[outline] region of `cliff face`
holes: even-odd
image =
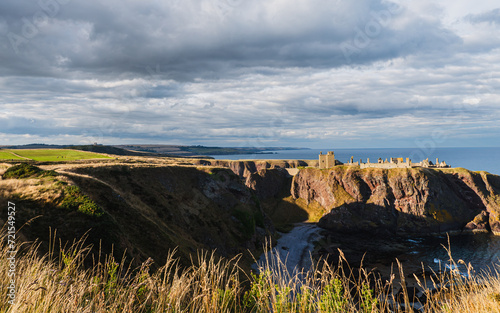
[[[490,230],[500,234],[499,214],[500,210],[500,177],[483,172],[477,173],[461,169],[434,170],[421,168],[403,169],[362,169],[340,166],[327,170],[322,170],[310,168],[301,170],[293,179],[291,193],[294,199],[304,199],[306,203],[317,202],[329,213],[324,215],[319,222],[320,226],[329,229],[348,232],[382,230],[391,232],[419,234],[455,230]]]
[[[123,163],[55,164],[46,169],[56,170],[49,175],[24,179],[0,179],[0,201],[14,201],[21,212],[15,219],[19,226],[37,216],[20,231],[30,240],[38,238],[48,243],[49,227],[56,230],[63,241],[88,235],[87,243],[99,249],[101,240],[103,252],[109,252],[114,244],[115,256],[125,252],[139,263],[152,256],[160,265],[172,249],[178,247],[178,255],[189,261],[189,255],[201,249],[216,250],[219,255],[230,257],[260,248],[268,235],[274,234],[274,226],[284,230],[292,223],[306,220],[319,222],[320,227],[343,232],[377,232],[424,234],[454,230],[492,230],[500,235],[500,176],[472,172],[462,169],[431,170],[427,169],[360,169],[340,166],[327,170],[312,168],[301,169],[293,178],[281,169],[308,165],[301,161],[214,161],[200,165],[225,166],[229,168],[181,166],[170,166],[145,162]],[[70,198],[69,189],[72,185],[78,186],[82,194],[95,202],[105,213],[101,216],[90,216],[63,205]]]
[[[290,193],[290,189],[292,178],[286,172],[281,170],[277,170],[261,169],[260,171],[250,174],[246,179],[245,185],[254,192],[254,193],[260,200],[264,200],[272,198],[278,198],[281,196],[286,196]]]
[[[128,257],[139,263],[150,257],[158,264],[162,264],[172,250],[177,249],[177,255],[189,265],[190,255],[202,250],[214,250],[218,256],[232,257],[242,252],[248,261],[252,260],[247,251],[259,249],[265,241],[274,231],[270,222],[262,213],[257,200],[237,175],[228,169],[146,165],[142,164],[118,165],[95,164],[91,165],[61,165],[61,169],[57,168],[55,176],[24,179],[0,179],[0,200],[15,202],[21,213],[18,219],[19,227],[32,218],[38,217],[21,230],[28,240],[40,239],[44,243],[49,241],[49,227],[53,230],[57,229],[58,238],[70,241],[87,233],[87,244],[92,244],[96,250],[102,247],[103,253],[109,253],[114,245],[115,256],[119,258],[125,251]],[[95,202],[105,213],[101,216],[89,216],[78,211],[64,208],[67,186],[78,186],[82,193]]]
[[[207,160],[201,159],[193,162],[194,165],[200,165],[222,167],[229,168],[237,175],[241,178],[246,178],[253,174],[265,169],[294,168],[310,166],[317,166],[318,161],[314,160],[303,161],[303,160],[247,160],[240,161],[230,160]]]

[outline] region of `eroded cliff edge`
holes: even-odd
[[[236,174],[226,168],[155,165],[141,162],[123,163],[119,160],[113,163],[96,163],[52,164],[44,166],[45,172],[38,168],[25,177],[5,178],[0,177],[0,202],[13,201],[19,210],[15,220],[25,241],[41,240],[41,251],[48,251],[48,244],[57,229],[57,239],[63,243],[86,237],[85,245],[92,245],[92,253],[96,255],[113,253],[118,258],[124,255],[137,266],[151,257],[160,267],[174,249],[184,266],[188,266],[200,251],[213,251],[215,255],[230,258],[243,253],[244,265],[250,265],[253,258],[248,251],[258,251],[274,231],[272,224],[262,212],[256,198]],[[81,207],[80,202],[91,203],[97,206],[99,215]]]
[[[344,233],[432,234],[438,232],[470,230],[475,231],[492,231],[500,235],[500,177],[483,172],[471,172],[464,169],[451,169],[435,170],[418,168],[385,170],[340,166],[330,169],[304,168],[304,163],[284,161],[235,161],[219,164],[193,164],[188,162],[176,165],[156,164],[142,160],[130,161],[118,159],[109,162],[42,165],[45,174],[21,178],[0,179],[0,201],[15,201],[21,210],[16,223],[23,226],[22,233],[28,241],[38,238],[44,243],[49,242],[49,228],[58,230],[58,237],[65,241],[87,235],[87,242],[106,253],[112,250],[119,255],[127,252],[128,258],[141,262],[151,257],[160,265],[171,250],[177,248],[178,255],[189,263],[190,256],[202,250],[215,250],[218,255],[229,258],[243,252],[245,260],[253,260],[248,251],[258,251],[266,239],[275,235],[275,230],[289,230],[291,223],[305,221],[319,221],[320,227]],[[64,205],[72,199],[74,190],[78,190],[78,197],[87,197],[103,210],[103,215],[93,216]],[[300,167],[297,174],[293,178],[285,168]]]
[[[191,161],[191,165],[197,165],[230,168],[233,172],[241,178],[245,179],[254,174],[262,170],[271,169],[275,169],[307,167],[315,167],[319,164],[317,160],[217,160],[200,159]]]
[[[300,208],[309,215],[309,220],[317,220],[322,228],[345,233],[370,232],[382,232],[392,234],[428,234],[452,231],[491,231],[500,235],[500,177],[484,172],[472,172],[462,168],[442,169],[438,170],[421,168],[399,169],[360,169],[356,167],[336,166],[335,168],[324,170],[313,168],[301,169],[297,175],[287,180],[270,170],[262,170],[247,178],[247,186],[255,190],[266,206],[268,214],[272,217],[274,212],[268,210],[280,211],[276,208],[286,202],[289,207]],[[276,187],[277,177],[281,177],[282,185],[290,184],[289,196]]]

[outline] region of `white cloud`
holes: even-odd
[[[401,11],[384,0],[349,1],[345,0],[282,1],[196,1],[192,0],[168,2],[108,1],[104,3],[90,0],[85,2],[70,2],[48,20],[37,24],[37,35],[20,44],[17,55],[6,39],[0,45],[0,105],[2,109],[0,128],[5,140],[60,142],[64,141],[143,142],[218,144],[232,143],[319,146],[333,137],[344,146],[413,144],[407,138],[430,136],[436,129],[452,133],[442,145],[463,145],[475,134],[485,134],[482,140],[469,141],[473,145],[490,142],[496,135],[500,84],[498,43],[498,24],[484,21],[495,17],[495,7],[488,0],[473,3],[444,1],[399,2]],[[0,29],[22,35],[22,17],[31,17],[40,8],[35,5],[6,0],[0,4]],[[353,48],[346,57],[345,47]]]

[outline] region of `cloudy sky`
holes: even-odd
[[[490,0],[460,1],[300,0],[0,0],[0,144],[52,143],[85,144],[96,142],[107,144],[134,143],[191,144],[233,146],[278,146],[358,148],[366,147],[479,146],[500,146],[500,4]]]

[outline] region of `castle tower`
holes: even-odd
[[[333,151],[329,151],[327,155],[327,159],[326,164],[327,162],[327,168],[331,168],[335,166],[335,158],[334,153]]]
[[[319,167],[320,169],[324,169],[331,168],[335,166],[335,158],[334,153],[333,151],[329,151],[326,155],[321,152],[320,151],[319,158]]]
[[[321,150],[319,156],[319,168],[321,169],[325,169],[326,167],[326,158],[324,154],[323,154]]]

